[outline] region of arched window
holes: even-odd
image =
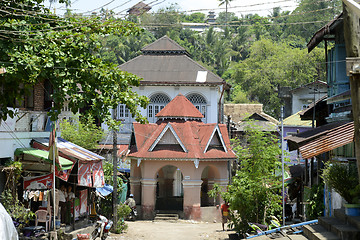
[[[207,103],[204,97],[199,94],[193,93],[194,94],[189,94],[187,97],[190,102],[203,114],[205,119],[206,119],[206,105]]]
[[[150,123],[154,123],[155,121],[155,115],[160,111],[170,102],[170,98],[164,94],[159,93],[150,97],[150,102],[148,106],[148,120]]]

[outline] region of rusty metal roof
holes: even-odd
[[[342,20],[343,13],[342,13],[328,23],[315,33],[307,45],[308,49],[308,52],[310,52],[323,40],[325,35],[330,34],[334,34],[334,30],[338,25],[338,24],[342,23],[343,19]]]
[[[337,122],[329,124],[292,136],[286,137],[290,151],[294,150],[299,149],[300,152],[303,158],[307,159],[321,154],[345,145],[352,142],[354,138],[354,122]]]

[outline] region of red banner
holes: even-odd
[[[91,162],[87,163],[88,162],[83,162],[79,161],[78,164],[78,184],[82,186],[85,186],[92,187],[91,172],[92,164]]]
[[[103,170],[102,161],[97,162],[93,163],[92,173],[93,175],[93,187],[103,187],[105,183],[104,180],[104,174]]]
[[[87,213],[87,206],[88,190],[86,189],[84,190],[79,191],[80,195],[80,211],[79,209],[80,215],[83,215]]]
[[[52,188],[53,178],[53,174],[51,173],[49,174],[40,176],[32,177],[24,177],[23,185],[24,189],[29,189],[27,190],[34,189],[50,189]]]
[[[104,174],[103,170],[102,161],[94,162],[95,161],[87,162],[83,162],[79,161],[78,164],[78,184],[82,186],[95,187],[103,187],[104,185]]]

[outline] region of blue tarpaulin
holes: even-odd
[[[105,197],[106,196],[112,193],[113,191],[113,186],[110,185],[105,183],[104,187],[98,188],[96,188],[96,192],[97,190],[101,195]]]
[[[119,173],[120,172],[124,172],[122,173],[127,172],[125,173],[130,173],[130,168],[118,168]]]

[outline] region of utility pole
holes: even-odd
[[[357,161],[357,165],[359,176],[360,174],[360,118],[360,57],[359,59],[360,49],[359,23],[360,9],[359,0],[355,1],[351,0],[343,0],[344,35],[346,50],[347,62],[346,60],[347,69],[347,73],[350,79],[350,83],[352,106],[354,125],[354,131],[355,153]]]
[[[113,131],[113,150],[112,154],[113,160],[113,222],[115,229],[117,226],[117,164],[117,133],[115,128],[111,131]],[[113,119],[116,120],[117,118],[117,108],[116,106],[113,110]]]
[[[284,227],[286,225],[285,220],[285,182],[284,173],[285,175],[284,164],[284,135],[283,120],[284,112],[284,108],[282,105],[281,110],[281,154],[282,172],[282,222]]]

